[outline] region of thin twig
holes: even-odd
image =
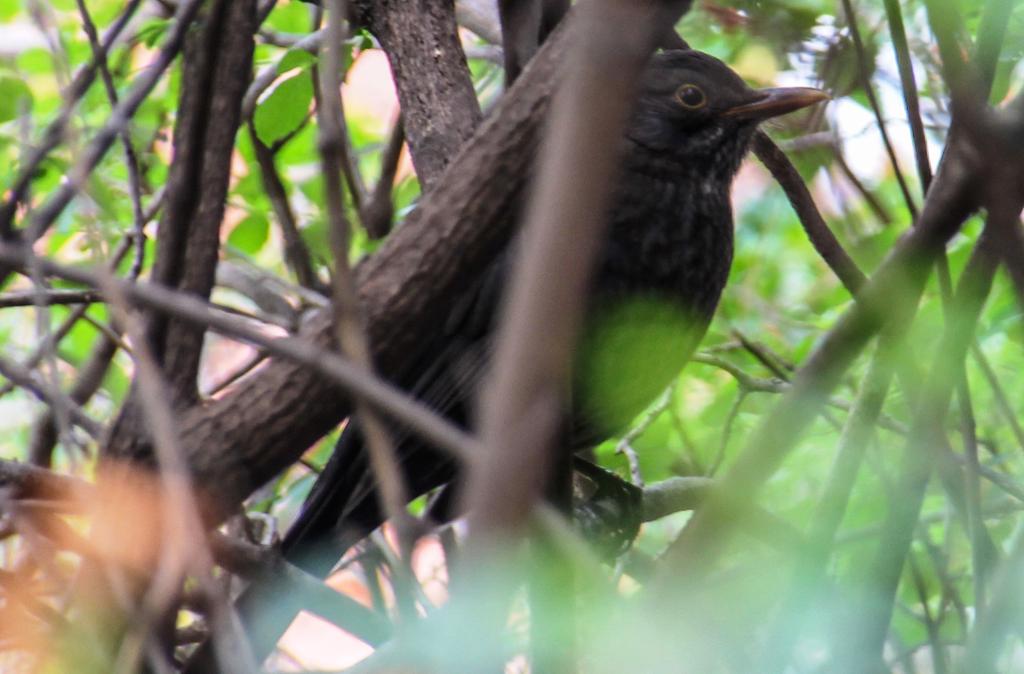
[[[903,463],[890,510],[869,576],[869,587],[864,590],[871,600],[863,602],[853,628],[845,636],[841,661],[845,671],[863,671],[880,658],[891,617],[893,599],[920,512],[926,487],[935,464],[934,449],[941,446],[941,419],[945,416],[956,385],[959,366],[965,356],[984,302],[990,292],[999,253],[993,249],[993,232],[990,226],[982,235],[960,280],[956,298],[958,320],[947,322],[938,351],[938,360],[930,372],[903,456]]]
[[[79,305],[72,311],[68,317],[56,330],[51,332],[49,341],[39,345],[32,355],[27,359],[22,366],[28,370],[35,369],[51,349],[55,350],[60,343],[70,332],[77,323],[85,314],[88,309],[88,305]],[[110,268],[115,270],[127,253],[130,246],[130,240],[124,239],[118,246],[111,256]],[[8,394],[15,388],[13,384],[8,383],[0,388],[0,398]]]
[[[101,287],[108,297],[115,316],[135,345],[134,358],[137,388],[142,412],[146,417],[153,442],[163,492],[160,497],[162,530],[161,553],[143,602],[143,620],[133,623],[132,633],[145,635],[152,629],[174,602],[185,574],[191,570],[198,578],[201,587],[214,603],[214,619],[212,623],[221,635],[214,641],[220,667],[227,673],[253,672],[257,666],[248,649],[241,646],[239,634],[231,634],[230,625],[233,621],[226,615],[227,604],[223,597],[216,601],[220,592],[212,577],[213,557],[206,543],[205,530],[191,482],[190,473],[178,438],[174,412],[169,404],[170,396],[138,318],[129,312],[127,300],[113,276],[108,273],[105,278],[101,277]]]
[[[41,291],[28,291],[7,293],[0,295],[0,308],[20,307],[46,305],[44,306],[90,304],[104,301],[101,295],[93,290],[45,289]]]
[[[880,414],[892,377],[896,335],[888,335],[880,341],[859,391],[857,399],[841,433],[835,458],[825,487],[815,509],[808,535],[808,544],[798,553],[785,599],[766,642],[769,646],[763,666],[765,674],[774,674],[785,670],[793,648],[805,622],[808,607],[815,605],[825,585],[827,562],[834,548],[836,533],[843,518],[861,465],[868,440]]]
[[[168,31],[166,39],[147,71],[136,80],[123,99],[114,109],[103,127],[83,150],[80,158],[67,173],[67,178],[47,201],[35,211],[28,228],[30,244],[42,236],[74,197],[115,139],[127,126],[136,111],[147,98],[179,51],[188,29],[203,4],[202,0],[184,0],[178,5],[174,23]],[[8,271],[0,270],[0,277],[5,277]]]
[[[922,186],[922,191],[926,194],[932,180],[932,173],[916,84],[900,7],[898,0],[884,0],[893,48],[896,57],[902,92],[915,153],[918,176]]]
[[[64,104],[58,116],[44,131],[42,140],[22,162],[18,175],[11,184],[8,197],[0,209],[0,238],[11,241],[13,220],[19,203],[23,200],[32,181],[46,157],[61,143],[77,102],[85,95],[94,80],[97,70],[97,62],[94,58],[77,72],[64,98]],[[141,4],[143,0],[130,0],[123,11],[116,19],[104,35],[100,43],[101,51],[105,54],[110,50]]]
[[[1024,431],[1010,403],[1006,393],[990,363],[979,345],[975,342],[971,346],[971,354],[992,391],[997,407],[1013,433],[1019,447],[1024,451]]]
[[[923,574],[916,556],[912,552],[908,557],[908,566],[910,570],[912,581],[919,601],[931,651],[931,660],[935,674],[947,674],[949,670],[947,662],[946,650],[940,638],[938,621],[933,617],[929,602],[929,594]]]
[[[361,368],[306,339],[299,337],[275,337],[267,335],[244,320],[227,315],[192,295],[149,283],[131,283],[115,279],[105,284],[116,287],[133,303],[157,310],[185,321],[208,328],[263,349],[273,355],[290,359],[313,368],[343,388],[363,397],[366,401],[420,435],[440,449],[448,451],[456,458],[464,461],[477,450],[477,442],[468,434],[395,387],[369,375]],[[100,284],[99,273],[57,264],[40,258],[39,264],[45,273],[94,287]],[[0,243],[0,262],[21,267],[32,254],[28,249]]]
[[[861,196],[880,223],[887,226],[892,224],[893,219],[877,195],[868,188],[855,173],[849,165],[844,155],[842,148],[839,143],[835,141],[833,149],[833,156],[840,171],[845,178]]]
[[[131,199],[133,216],[135,242],[137,249],[144,247],[146,218],[142,207],[140,166],[127,125],[120,130],[119,136],[123,146],[128,177],[129,194]],[[100,43],[95,26],[89,13],[84,0],[77,0],[78,9],[87,36],[111,107],[116,108],[119,99],[113,78],[108,67],[106,53]]]
[[[256,160],[259,166],[265,191],[274,211],[284,240],[284,250],[285,258],[300,285],[312,289],[320,285],[313,268],[311,258],[307,247],[301,236],[294,213],[288,198],[287,190],[275,164],[274,154],[258,137],[251,119],[248,126]]]
[[[327,14],[327,35],[320,67],[320,104],[317,109],[319,125],[319,143],[324,180],[327,210],[330,223],[331,245],[335,263],[333,279],[334,318],[337,340],[341,351],[369,375],[373,376],[371,351],[363,326],[361,310],[348,258],[349,248],[349,229],[341,187],[341,180],[346,162],[347,135],[338,77],[341,67],[340,47],[345,37],[345,3],[341,0],[331,0]],[[402,560],[408,564],[411,546],[408,516],[405,506],[409,499],[407,489],[390,434],[378,416],[357,396],[356,408],[368,446],[372,468],[380,489],[382,504],[389,517],[395,519],[403,543]],[[349,175],[349,186],[355,201],[357,186]]]
[[[806,185],[795,168],[782,151],[760,130],[754,137],[753,150],[783,188],[816,250],[852,295],[856,295],[866,279],[831,231],[820,214]]]
[[[733,403],[730,408],[723,425],[718,449],[707,473],[710,476],[714,476],[718,471],[724,461],[726,452],[734,423],[739,414],[739,412],[748,393],[748,389],[740,385],[739,390]]]
[[[405,142],[404,124],[403,119],[399,114],[390,133],[380,157],[381,172],[375,185],[364,204],[360,214],[361,220],[369,238],[380,239],[387,235],[390,231],[394,214],[394,208],[392,200],[392,190]]]
[[[996,664],[1003,649],[1003,643],[1011,631],[1020,630],[1021,610],[1020,596],[1024,588],[1024,525],[1018,524],[1013,536],[1009,555],[993,581],[992,603],[989,610],[976,625],[970,636],[962,670],[974,674],[995,674],[998,670]]]
[[[912,219],[916,221],[918,211],[900,167],[872,84],[870,80],[866,52],[860,34],[856,16],[853,10],[851,0],[842,0],[843,5],[858,61],[858,71],[863,89],[875,117],[879,132],[908,210]]]
[[[671,405],[675,386],[667,388],[645,414],[639,423],[634,426],[624,435],[616,445],[615,452],[626,456],[630,469],[631,479],[636,486],[644,487],[644,482],[636,453],[632,446],[633,442],[647,431],[654,422]]]
[[[69,397],[58,388],[39,380],[31,371],[16,363],[0,356],[0,374],[7,378],[11,383],[23,388],[42,401],[54,407],[58,406],[67,412],[71,421],[93,437],[98,438],[102,435],[103,427],[89,416]]]

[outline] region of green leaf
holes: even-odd
[[[0,123],[8,122],[31,110],[33,103],[33,98],[30,90],[22,79],[9,75],[0,75]]]
[[[294,1],[284,3],[278,2],[268,18],[267,25],[274,30],[293,33],[300,33],[309,29],[309,10],[305,3]]]
[[[138,39],[148,47],[152,48],[161,40],[169,25],[169,20],[158,18],[147,21],[140,29],[137,34]]]
[[[371,33],[365,28],[359,28],[358,30],[352,39],[360,50],[366,50],[374,48],[375,44]]]
[[[246,254],[253,255],[261,249],[268,239],[269,227],[269,221],[264,215],[257,213],[252,213],[235,226],[228,238],[228,243]]]
[[[295,131],[302,123],[306,117],[313,97],[313,90],[310,76],[304,72],[281,82],[257,107],[253,119],[256,134],[264,144],[269,145]]]
[[[21,10],[19,3],[10,3],[1,5],[0,6],[0,21],[9,21],[15,17]]]
[[[284,74],[293,69],[299,68],[304,70],[317,62],[317,58],[313,54],[301,49],[290,49],[281,59],[278,64],[277,69],[278,74]]]

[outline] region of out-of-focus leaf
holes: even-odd
[[[260,213],[251,213],[235,226],[228,237],[228,243],[241,251],[250,255],[256,254],[264,245],[268,239],[269,229],[269,222],[266,216]]]
[[[282,58],[277,65],[277,71],[280,75],[296,68],[305,69],[317,62],[317,58],[313,54],[301,49],[290,49]]]
[[[270,145],[297,129],[307,116],[313,96],[313,88],[309,74],[304,72],[280,82],[270,94],[257,105],[253,121],[257,135],[264,144]]]
[[[328,230],[325,222],[320,219],[316,219],[299,231],[303,240],[306,244],[313,258],[322,261],[326,261],[330,259],[330,250]]]
[[[773,50],[762,44],[757,43],[749,45],[742,50],[732,64],[733,69],[748,81],[762,85],[768,85],[774,82],[778,71],[778,65]]]
[[[309,29],[310,21],[308,7],[299,2],[291,1],[287,2],[278,2],[269,16],[266,24],[274,30],[295,33],[300,33]]]
[[[0,123],[11,121],[31,111],[34,101],[31,91],[22,79],[10,74],[0,74]]]

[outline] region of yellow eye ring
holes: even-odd
[[[704,92],[701,88],[694,84],[687,83],[681,86],[676,90],[675,95],[676,100],[685,108],[690,109],[698,109],[704,107],[707,102],[707,98]]]

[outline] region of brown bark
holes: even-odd
[[[358,22],[368,27],[387,52],[395,81],[414,167],[424,188],[431,188],[463,144],[472,134],[481,119],[481,112],[458,35],[453,0],[363,0],[353,3]]]
[[[166,206],[157,235],[157,256],[151,278],[158,283],[208,299],[214,281],[235,136],[240,123],[241,101],[251,77],[256,17],[255,1],[235,2],[220,0],[209,8],[203,20],[203,29],[190,34],[184,52],[184,70],[179,119],[174,133],[174,155],[167,186]],[[198,401],[197,375],[205,330],[154,312],[148,319],[146,337],[166,378],[174,406],[182,408]],[[113,427],[107,451],[112,456],[149,454],[139,451],[140,442],[149,447],[134,389]]]
[[[442,179],[380,250],[356,270],[356,280],[378,371],[392,377],[417,356],[417,349],[439,330],[437,318],[453,294],[470,282],[512,235],[515,212],[534,153],[539,125],[554,87],[555,76],[566,44],[561,30],[541,50],[514,87],[485,120]],[[206,488],[217,514],[222,515],[298,458],[307,447],[321,437],[351,411],[350,398],[316,372],[292,362],[275,359],[230,394],[182,415],[182,441],[199,485]],[[329,315],[322,314],[312,319],[304,331],[323,346],[334,344]],[[144,456],[147,448],[141,445],[134,450]]]
[[[167,203],[157,236],[157,255],[152,275],[153,281],[207,298],[213,285],[219,248],[219,237],[230,174],[230,161],[240,117],[240,102],[251,76],[255,7],[253,2],[226,2],[222,0],[211,7],[203,31],[192,35],[185,51],[181,113],[175,129],[174,145],[175,155],[169,178]],[[181,396],[181,403],[197,400],[196,378],[204,331],[154,313],[148,326],[148,336],[174,395]]]

